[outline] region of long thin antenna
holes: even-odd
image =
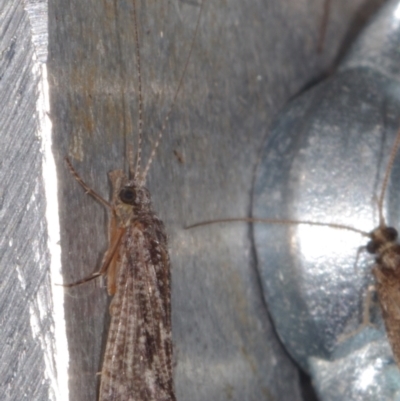
[[[325,227],[330,227],[336,229],[342,229],[354,232],[370,238],[370,233],[357,229],[353,227],[341,224],[331,223],[326,223],[314,222],[306,220],[285,220],[279,219],[257,218],[225,218],[223,219],[211,220],[193,224],[184,228],[188,229],[218,223],[236,222],[263,223],[275,224],[288,225],[305,225]]]
[[[319,31],[319,38],[317,48],[317,52],[320,53],[322,52],[324,47],[327,28],[329,16],[331,0],[325,0],[324,3],[323,15],[321,21],[321,23]]]
[[[385,220],[383,216],[383,206],[384,198],[388,183],[390,174],[393,167],[394,161],[396,157],[398,149],[400,145],[400,128],[396,136],[394,144],[391,151],[388,164],[386,169],[384,178],[380,195],[378,201],[379,219],[379,223],[380,227],[385,226]]]
[[[121,117],[124,136],[124,144],[125,152],[124,169],[128,163],[128,170],[134,170],[129,166],[133,166],[129,153],[129,149],[127,133],[128,132],[132,131],[131,124],[131,118],[129,118],[129,124],[128,122],[127,111],[127,107],[126,94],[124,89],[124,85],[126,82],[126,65],[122,62],[123,58],[121,38],[122,36],[118,35],[120,27],[120,20],[118,4],[118,0],[114,0],[114,8],[115,18],[114,18],[116,37],[117,54],[118,54],[117,58],[121,61],[118,65],[119,65],[121,105],[122,113]]]
[[[142,145],[143,131],[143,120],[142,116],[143,104],[142,92],[141,71],[140,51],[139,44],[139,39],[137,19],[136,0],[133,0],[133,5],[134,27],[135,36],[136,58],[136,65],[138,77],[138,99],[139,107],[138,114],[139,112],[138,121],[138,141],[137,148],[136,167],[134,172],[132,172],[133,160],[131,160],[131,155],[129,155],[130,174],[134,174],[133,179],[136,179],[140,173],[141,161]]]
[[[140,180],[144,184],[146,177],[156,153],[156,151],[160,143],[168,121],[176,102],[177,97],[183,84],[184,77],[185,77],[188,66],[191,56],[194,45],[195,38],[196,38],[199,26],[201,16],[204,4],[206,0],[202,0],[200,7],[199,13],[197,19],[195,30],[193,35],[190,47],[180,79],[176,90],[171,104],[169,110],[164,119],[156,141],[153,146],[149,159],[143,172],[143,174]]]

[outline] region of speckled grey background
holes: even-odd
[[[297,369],[289,360],[275,337],[260,292],[247,225],[212,226],[199,230],[183,231],[186,224],[205,219],[248,215],[253,170],[262,141],[274,116],[291,97],[330,70],[356,32],[381,0],[335,1],[330,14],[325,51],[319,55],[316,50],[323,7],[323,0],[276,0],[229,2],[208,0],[205,7],[187,75],[148,179],[155,207],[167,226],[173,270],[173,324],[176,388],[178,400],[301,400]],[[0,70],[1,128],[1,185],[0,296],[0,397],[5,400],[54,400],[50,379],[44,373],[47,361],[43,352],[43,339],[51,342],[51,299],[44,303],[49,309],[38,315],[39,330],[33,333],[32,314],[38,298],[46,299],[49,289],[40,146],[37,135],[35,107],[39,80],[32,72],[32,64],[45,60],[46,48],[40,45],[43,35],[49,34],[49,78],[54,141],[59,187],[62,257],[65,281],[76,280],[96,270],[107,244],[106,211],[84,194],[67,170],[63,158],[68,154],[76,168],[89,184],[105,197],[109,194],[107,172],[124,165],[124,134],[136,135],[137,110],[131,1],[53,1],[49,3],[48,30],[46,16],[36,10],[46,2],[11,2],[2,0],[0,23],[2,32]],[[199,2],[139,1],[143,82],[145,137],[145,158],[171,100],[181,72],[199,9]],[[67,292],[65,309],[70,359],[70,400],[95,400],[97,381],[108,318],[106,290],[92,283]],[[184,163],[179,162],[173,151],[182,154]]]

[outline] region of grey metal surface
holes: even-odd
[[[53,400],[56,392],[55,383],[56,371],[52,289],[50,283],[50,256],[48,250],[48,234],[45,216],[46,206],[43,177],[42,136],[44,107],[40,102],[40,88],[43,83],[41,72],[41,63],[46,60],[47,48],[47,2],[0,1],[0,97],[1,101],[0,112],[1,129],[0,138],[0,225],[2,233],[0,243],[0,400]]]
[[[367,28],[337,73],[289,104],[274,124],[270,139],[265,147],[256,182],[253,215],[259,217],[344,224],[369,232],[378,224],[377,200],[393,140],[399,129],[400,113],[400,77],[397,63],[400,38],[399,0],[388,2]],[[356,400],[398,400],[400,396],[400,372],[393,359],[376,298],[370,306],[372,326],[361,326],[368,286],[374,282],[371,272],[374,261],[372,256],[362,251],[356,265],[357,251],[369,241],[356,233],[325,227],[314,227],[303,225],[272,226],[257,224],[254,228],[258,264],[265,296],[277,331],[291,355],[303,368],[311,374],[321,400],[327,401]],[[390,178],[385,208],[387,224],[398,228],[399,219],[400,161],[398,157]]]
[[[206,5],[183,90],[179,97],[169,125],[150,173],[148,183],[156,209],[165,223],[169,235],[172,266],[173,339],[175,347],[177,396],[179,400],[202,400],[301,399],[296,368],[288,358],[274,335],[258,285],[248,229],[245,225],[232,227],[212,227],[186,232],[182,227],[191,222],[223,215],[246,215],[249,209],[252,169],[261,143],[273,115],[297,91],[331,65],[357,9],[357,5],[340,4],[333,12],[325,54],[317,55],[316,47],[322,2],[264,1],[226,3],[208,1]],[[63,262],[66,282],[76,280],[92,272],[98,265],[106,246],[106,213],[103,208],[84,195],[65,167],[63,156],[69,155],[78,171],[92,187],[105,197],[109,194],[106,172],[124,166],[124,136],[132,131],[124,126],[123,117],[135,127],[137,113],[132,14],[129,1],[118,2],[117,14],[113,3],[71,1],[67,9],[64,2],[53,2],[50,13],[50,66],[52,77],[52,113],[59,165]],[[170,103],[180,75],[199,8],[197,3],[140,1],[141,50],[142,54],[145,132],[145,160],[148,155],[150,144]],[[84,287],[72,289],[66,297],[67,330],[70,354],[70,398],[77,401],[95,399],[97,381],[95,374],[100,370],[102,349],[106,338],[108,317],[106,291],[92,283]],[[174,149],[183,154],[183,165],[174,157]]]
[[[382,1],[374,0],[337,2],[332,8],[324,54],[317,54],[318,29],[323,8],[322,0],[255,1],[249,2],[207,2],[185,84],[149,177],[149,185],[156,206],[168,229],[173,269],[173,332],[176,354],[176,382],[178,399],[205,400],[244,399],[300,399],[296,369],[286,356],[271,328],[258,285],[247,226],[215,227],[194,231],[183,231],[182,226],[195,221],[228,215],[241,216],[249,211],[252,170],[262,139],[273,116],[302,87],[326,71],[368,14]],[[59,354],[68,351],[56,334],[62,325],[55,325],[55,295],[58,288],[51,285],[49,237],[45,213],[57,204],[51,200],[57,187],[48,185],[45,203],[43,172],[45,139],[40,132],[45,107],[38,102],[42,85],[47,83],[39,67],[47,58],[47,32],[49,36],[49,77],[54,138],[53,149],[57,157],[63,264],[66,280],[75,280],[93,271],[98,265],[106,245],[106,218],[104,209],[85,196],[65,168],[64,156],[69,155],[84,178],[106,198],[109,192],[106,173],[123,165],[123,142],[128,104],[136,120],[137,113],[130,1],[51,1],[48,15],[45,1],[1,1],[0,25],[2,32],[0,70],[1,132],[0,136],[1,224],[3,234],[0,243],[1,268],[0,295],[0,398],[7,400],[48,400],[66,398],[61,373],[69,367],[67,358],[60,364]],[[198,5],[194,2],[157,2],[141,1],[140,14],[146,133],[145,155],[172,97],[193,31]],[[70,291],[65,298],[69,359],[70,400],[95,400],[96,379],[107,329],[107,301],[104,288],[90,284]],[[183,154],[184,164],[178,163],[173,150]],[[114,3],[118,3],[119,15],[115,15]],[[55,171],[48,166],[45,175]]]

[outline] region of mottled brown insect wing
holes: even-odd
[[[120,169],[109,174],[113,185],[113,206],[115,211],[110,226],[110,236],[114,235],[115,227],[125,227],[114,262],[115,268],[108,270],[108,282],[115,282],[115,293],[110,306],[111,320],[101,374],[100,401],[120,401],[137,400],[160,401],[174,401],[175,397],[173,389],[170,288],[170,265],[167,247],[167,240],[163,223],[157,217],[151,208],[149,191],[133,181],[128,181]],[[122,188],[133,188],[134,196],[141,201],[133,205],[126,205],[118,199]]]
[[[398,366],[400,366],[400,282],[400,247],[398,244],[390,256],[396,260],[397,265],[395,269],[388,268],[383,265],[377,265],[373,268],[373,272],[376,282],[376,288],[381,309],[389,342],[390,342],[395,360]]]

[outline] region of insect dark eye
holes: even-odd
[[[366,248],[367,252],[371,254],[376,254],[378,250],[379,246],[379,244],[375,241],[371,240],[367,245]]]
[[[387,238],[389,241],[393,241],[397,239],[398,234],[396,229],[392,227],[387,227],[385,230],[385,234]]]
[[[133,205],[135,201],[135,191],[131,188],[123,188],[120,192],[119,194],[120,200],[124,203],[128,204]]]

